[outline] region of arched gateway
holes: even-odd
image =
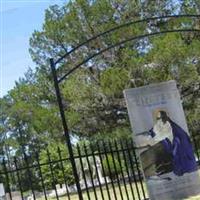
[[[172,16],[164,16],[148,18],[136,21],[132,21],[115,27],[97,35],[82,43],[72,49],[60,58],[58,60],[54,60],[53,58],[50,59],[50,63],[53,76],[57,99],[59,107],[65,136],[67,145],[69,151],[71,164],[72,164],[74,177],[75,177],[76,185],[80,200],[83,200],[83,197],[79,181],[75,160],[69,135],[69,132],[67,124],[65,117],[63,104],[62,100],[62,96],[60,92],[59,84],[61,84],[69,75],[73,73],[77,70],[85,63],[111,49],[119,46],[131,41],[133,41],[150,37],[156,37],[162,34],[179,33],[187,33],[200,34],[200,29],[190,28],[186,28],[168,29],[160,31],[150,32],[151,33],[146,32],[142,34],[131,36],[130,37],[110,45],[103,49],[97,50],[95,51],[97,52],[88,57],[83,59],[80,63],[74,66],[67,72],[62,76],[58,78],[56,67],[56,66],[71,54],[78,49],[82,47],[83,47],[91,42],[101,38],[102,37],[106,35],[110,35],[114,32],[121,29],[123,30],[126,27],[132,26],[134,29],[134,25],[144,23],[155,22],[153,21],[164,20],[172,19],[174,20],[186,18],[188,19],[195,20],[200,18],[200,15],[174,15]],[[143,197],[139,198],[142,199],[146,198],[144,194]]]

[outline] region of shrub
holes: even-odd
[[[120,172],[120,164],[118,160],[114,157],[111,157],[113,156],[109,154],[108,156],[107,154],[107,159],[105,155],[105,158],[103,160],[104,174],[105,172],[104,176],[108,176],[112,179],[116,179],[117,176]]]

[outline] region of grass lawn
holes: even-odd
[[[137,194],[136,184],[132,184],[133,191],[135,195],[135,200],[139,200],[140,199]],[[117,199],[121,200],[119,186],[117,185],[115,185],[115,189],[117,197]],[[126,192],[124,185],[120,185],[123,196],[123,199],[125,200],[127,199]],[[108,197],[108,193],[105,186],[104,188],[103,186],[103,191],[104,199],[106,200],[110,199]],[[111,199],[115,199],[115,198],[112,186],[110,185],[109,184],[109,188]],[[96,191],[98,200],[102,200],[101,192],[99,188],[96,188]],[[128,193],[130,197],[130,199],[132,199],[131,192],[131,188],[129,184],[126,185]],[[95,200],[94,190],[90,190],[90,198],[91,200]],[[72,195],[70,195],[70,199],[73,200],[78,200],[78,195],[76,194]],[[200,196],[196,197],[191,197],[183,200],[200,200]],[[84,200],[88,200],[87,193],[85,192],[83,192],[83,196]],[[60,200],[68,200],[67,196],[62,196],[64,197],[59,197]],[[141,198],[143,197],[140,185],[138,182],[138,188],[141,193]],[[47,198],[50,200],[56,200],[56,198]],[[37,200],[46,200],[43,198],[41,198]]]
[[[113,188],[110,183],[109,188],[109,192],[111,199],[115,199],[114,192],[115,189],[115,192],[118,199],[121,199],[120,194],[120,189],[121,187],[122,196],[123,194],[123,199],[127,199],[126,190],[124,185],[120,185],[120,188],[116,183],[113,191]],[[132,184],[132,189],[135,196],[135,200],[139,200],[139,198],[137,194],[137,189],[135,184]],[[102,200],[102,195],[100,189],[101,188],[96,188],[96,192],[98,200]],[[109,199],[108,197],[108,193],[105,186],[101,189],[103,190],[103,195],[105,200]],[[128,193],[130,199],[132,199],[131,188],[129,184],[126,185],[126,186]],[[89,193],[90,197],[91,200],[94,200],[95,198],[95,194],[93,189],[91,189]],[[78,200],[78,195],[76,194],[72,195],[70,195],[70,200]],[[84,190],[83,195],[84,200],[86,200],[88,199],[87,192],[85,191]],[[59,197],[60,200],[66,200],[68,199],[66,195],[62,197]],[[143,196],[142,197],[142,192],[139,182],[138,185],[138,190],[139,190],[141,194],[141,199]],[[56,198],[47,198],[50,200],[56,200]],[[46,200],[43,198],[41,198],[37,200]]]

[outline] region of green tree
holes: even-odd
[[[147,84],[172,79],[177,80],[182,96],[184,96],[184,90],[197,93],[196,87],[199,83],[198,63],[188,63],[189,59],[199,60],[198,49],[198,36],[183,34],[168,34],[154,38],[144,39],[126,44],[108,51],[84,64],[80,70],[70,77],[62,86],[64,101],[68,107],[66,114],[68,118],[70,128],[74,134],[87,137],[93,137],[93,135],[105,132],[110,133],[117,128],[126,128],[129,126],[127,118],[127,114],[122,92],[125,88],[141,86]],[[188,4],[190,13],[198,13],[198,9],[191,4],[185,1],[174,4],[172,0],[164,1],[159,1],[155,4],[151,1],[136,2],[130,1],[110,1],[104,0],[98,1],[81,0],[72,2],[63,7],[53,6],[46,11],[46,17],[42,32],[35,32],[30,40],[30,50],[32,57],[47,68],[45,72],[49,72],[46,64],[48,56],[53,56],[56,60],[61,55],[80,43],[95,35],[116,25],[124,23],[131,20],[136,20],[145,17],[178,13],[179,12],[186,12],[184,4]],[[60,73],[61,76],[71,68],[92,54],[114,43],[135,35],[149,31],[164,30],[168,28],[181,28],[184,26],[195,27],[199,22],[192,23],[191,20],[183,19],[181,20],[158,20],[154,22],[130,27],[117,31],[111,35],[103,37],[92,42],[77,50],[67,58],[66,62],[60,64]],[[192,104],[196,110],[197,98],[193,102],[189,94],[184,99],[184,105]],[[192,37],[192,42],[188,45],[188,37]],[[192,77],[196,77],[195,82]],[[188,110],[192,110],[191,105]],[[177,67],[178,72],[175,72]]]
[[[123,93],[124,89],[172,79],[176,79],[180,91],[189,125],[195,120],[199,120],[199,77],[200,73],[199,66],[199,33],[171,33],[156,37],[146,38],[124,44],[105,52],[86,63],[77,71],[61,84],[64,105],[71,135],[92,140],[115,136],[120,137],[129,137],[131,133]],[[30,53],[37,66],[35,73],[29,70],[23,79],[17,82],[15,87],[8,95],[5,100],[8,107],[6,111],[7,118],[6,125],[12,132],[11,137],[16,144],[24,143],[30,150],[43,148],[48,143],[62,140],[62,130],[48,58],[52,57],[57,59],[72,48],[99,33],[120,24],[146,17],[184,13],[199,13],[199,1],[179,1],[175,3],[171,0],[164,1],[135,1],[101,0],[97,1],[83,0],[77,0],[60,7],[55,5],[46,10],[44,23],[41,31],[35,31],[30,39]],[[185,18],[177,19],[157,20],[124,28],[89,43],[83,47],[78,49],[62,62],[58,71],[59,78],[74,66],[93,54],[115,43],[136,35],[150,32],[175,28],[199,28],[199,20],[189,20]]]
[[[52,189],[53,183],[53,175],[55,179],[55,184],[64,184],[65,182],[66,181],[68,185],[74,184],[74,179],[72,169],[69,158],[68,153],[66,146],[61,143],[52,143],[47,148],[49,152],[49,156],[48,158],[48,153],[46,149],[42,150],[40,154],[40,164],[42,164],[41,171],[42,169],[42,173],[46,186],[50,189]],[[64,173],[63,175],[63,171],[64,169]],[[58,147],[59,145],[59,149]],[[61,156],[61,160],[60,158]],[[62,167],[63,165],[63,169]]]

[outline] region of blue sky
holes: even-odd
[[[0,97],[4,96],[8,91],[14,87],[15,81],[19,79],[19,77],[23,77],[23,75],[30,66],[34,70],[35,65],[32,61],[28,51],[29,45],[29,39],[34,30],[41,30],[44,19],[44,14],[45,10],[51,5],[57,4],[62,6],[67,0],[8,0],[0,0],[1,4],[0,14],[1,18],[1,25],[0,30],[1,34],[1,38],[0,45],[1,43],[0,69]]]

